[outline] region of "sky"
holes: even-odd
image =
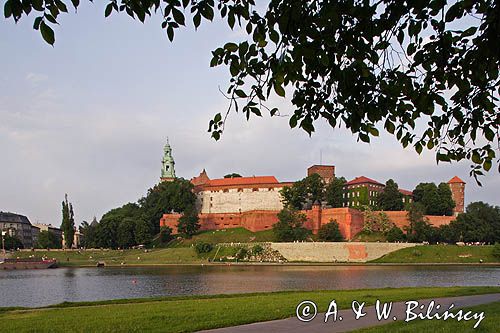
[[[363,175],[382,182],[392,177],[402,188],[411,190],[420,182],[446,182],[456,174],[466,182],[466,203],[479,200],[500,206],[500,177],[495,167],[481,179],[483,186],[479,187],[469,175],[469,162],[436,165],[434,151],[418,155],[411,149],[403,149],[393,136],[383,134],[369,144],[361,143],[345,128],[333,129],[324,123],[316,123],[316,131],[311,137],[301,130],[288,128],[288,117],[253,117],[248,122],[242,114],[230,114],[222,140],[215,142],[207,131],[209,121],[217,113],[227,110],[227,101],[219,91],[227,88],[229,76],[227,67],[210,68],[211,51],[229,41],[240,42],[245,36],[240,32],[231,30],[220,20],[204,25],[197,31],[191,26],[176,32],[175,41],[170,43],[161,27],[159,18],[154,18],[143,24],[124,15],[114,15],[104,19],[104,4],[82,2],[77,14],[60,15],[60,26],[56,28],[56,44],[50,47],[32,27],[34,16],[15,24],[10,20],[0,19],[0,51],[2,62],[0,74],[0,210],[26,215],[32,223],[49,223],[59,227],[61,220],[61,203],[66,192],[74,206],[76,223],[88,221],[128,202],[135,202],[159,181],[163,147],[168,136],[173,150],[177,176],[189,179],[205,168],[210,178],[218,178],[232,171],[246,176],[261,175],[274,175],[281,181],[295,181],[306,176],[307,167],[321,163],[336,165],[336,174],[350,179]],[[288,99],[275,99],[272,106],[279,106],[283,115],[291,114],[293,110]]]

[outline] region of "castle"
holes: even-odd
[[[201,230],[213,230],[239,227],[243,227],[254,232],[269,229],[278,221],[277,214],[283,207],[280,191],[283,187],[292,186],[294,182],[280,182],[273,176],[262,176],[210,179],[207,173],[204,169],[199,175],[191,179],[196,197],[196,207],[198,211]],[[304,226],[316,234],[323,223],[324,224],[336,219],[344,238],[350,240],[363,229],[364,221],[363,214],[357,208],[363,205],[375,205],[379,193],[383,191],[385,185],[367,177],[361,176],[345,183],[344,193],[345,205],[341,208],[328,208],[325,204],[316,203],[308,210],[301,211],[307,216],[307,221]],[[465,183],[455,175],[448,183],[452,193],[452,197],[456,204],[454,211],[455,215],[464,211],[464,197]],[[162,162],[161,181],[172,181],[175,177],[174,161],[170,145],[167,139]],[[323,180],[327,184],[335,178],[335,166],[329,165],[313,165],[307,169],[307,175],[318,174]],[[387,211],[386,213],[392,223],[401,228],[408,225],[407,211]],[[164,214],[160,221],[160,226],[169,226],[176,234],[178,220],[181,214]],[[437,226],[451,222],[456,217],[452,216],[427,216],[430,223]],[[410,203],[413,198],[413,192],[401,189],[404,203]]]

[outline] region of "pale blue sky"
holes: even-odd
[[[83,3],[77,14],[62,15],[57,29],[55,48],[45,44],[37,32],[32,29],[32,17],[17,24],[1,19],[0,24],[0,51],[2,55],[2,70],[0,74],[0,210],[25,214],[34,222],[60,224],[60,203],[66,192],[74,205],[77,222],[98,217],[110,209],[139,198],[159,179],[162,148],[168,135],[172,144],[177,175],[189,179],[205,168],[212,179],[234,171],[246,175],[274,175],[281,181],[292,181],[304,177],[308,166],[319,163],[320,148],[323,153],[323,163],[336,165],[338,175],[350,179],[362,175],[384,182],[393,177],[401,188],[412,189],[421,181],[445,182],[456,174],[467,182],[466,202],[481,200],[500,205],[500,176],[495,170],[483,178],[484,186],[480,189],[468,175],[469,163],[436,165],[433,152],[419,156],[412,150],[403,150],[392,137],[384,135],[369,145],[360,143],[344,129],[333,129],[317,123],[317,131],[311,138],[301,130],[289,130],[287,117],[256,119],[247,122],[242,115],[232,114],[221,141],[215,143],[207,134],[208,122],[217,112],[223,112],[227,107],[226,99],[219,93],[218,87],[226,88],[228,80],[227,68],[210,68],[211,51],[229,40],[240,41],[242,34],[230,30],[220,21],[203,25],[197,33],[191,26],[177,33],[173,44],[168,42],[157,18],[142,24],[123,15],[104,18],[102,3]],[[286,101],[276,100],[283,113],[291,110]]]

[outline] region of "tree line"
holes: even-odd
[[[128,248],[138,245],[148,245],[155,241],[165,242],[171,239],[171,229],[167,227],[160,228],[160,218],[167,213],[182,213],[178,227],[179,232],[189,237],[195,233],[199,228],[197,213],[195,207],[196,198],[193,189],[192,183],[182,178],[169,182],[162,182],[148,190],[147,194],[136,202],[126,204],[120,207],[112,209],[103,215],[100,221],[95,220],[90,223],[84,221],[80,227],[80,231],[84,234],[83,246],[87,248]]]
[[[284,187],[280,192],[284,206],[295,210],[310,209],[312,205],[316,202],[332,208],[346,207],[349,200],[348,193],[353,193],[346,188],[346,179],[343,177],[337,177],[327,184],[323,180],[318,174],[313,174],[302,179],[296,182],[290,187]],[[413,202],[418,203],[422,206],[426,215],[443,215],[452,216],[455,205],[450,187],[447,183],[442,182],[438,185],[431,183],[421,183],[416,186],[413,192]],[[399,190],[398,184],[394,180],[390,179],[386,182],[384,189],[379,193],[375,200],[370,203],[368,197],[361,201],[359,207],[366,206],[373,210],[398,211],[410,209],[411,204],[403,201],[404,196]],[[357,188],[356,191],[360,191],[364,189],[368,192],[367,188]]]

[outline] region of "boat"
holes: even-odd
[[[3,259],[0,263],[0,269],[8,270],[23,269],[44,269],[53,268],[57,267],[57,261],[54,259],[48,259],[26,258],[21,259]]]

